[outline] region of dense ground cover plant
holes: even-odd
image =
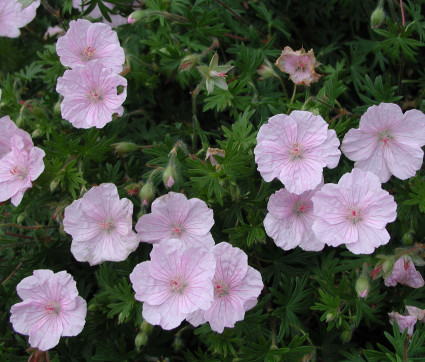
[[[422,147],[425,143],[425,75],[423,71],[425,30],[424,1],[308,0],[304,1],[132,0],[0,0],[0,335],[1,360],[110,361],[156,360],[331,361],[419,361],[425,359],[425,300],[423,270],[425,254],[425,172]]]

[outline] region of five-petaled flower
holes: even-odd
[[[0,0],[0,37],[4,37],[15,38],[19,37],[20,33],[19,29],[25,26],[29,23],[34,19],[36,15],[36,11],[40,4],[40,0],[36,0],[28,6],[24,8],[22,1],[14,0]]]
[[[421,148],[425,145],[425,114],[418,110],[410,110],[403,114],[402,110],[398,105],[390,103],[382,103],[378,106],[374,105],[368,108],[365,114],[361,117],[359,129],[350,129],[345,136],[342,143],[342,151],[347,157],[355,162],[355,167],[375,173],[379,178],[381,182],[387,182],[392,175],[403,180],[414,176],[422,165],[424,153]]]
[[[306,53],[303,47],[302,49],[295,51],[290,47],[286,46],[282,52],[281,56],[277,59],[275,64],[281,71],[289,74],[291,79],[295,84],[300,85],[310,86],[311,83],[318,81],[321,76],[315,72],[315,67],[319,65],[315,58],[313,48]]]
[[[76,287],[76,283],[70,274],[65,271],[54,273],[50,270],[44,270],[42,269],[33,271],[33,276],[25,277],[17,286],[17,292],[23,301],[12,306],[10,320],[15,331],[25,335],[29,335],[29,344],[33,347],[43,351],[53,348],[58,344],[61,336],[76,336],[81,332],[84,326],[87,312],[87,306],[85,300],[78,295],[78,291]]]

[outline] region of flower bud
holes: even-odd
[[[135,342],[136,349],[139,350],[141,347],[146,345],[148,340],[148,335],[144,332],[141,331],[136,335]]]
[[[384,21],[386,16],[384,11],[383,8],[378,6],[373,12],[371,15],[370,21],[372,29],[373,28],[379,28],[379,27]]]
[[[25,213],[20,213],[17,218],[16,223],[18,224],[22,224],[22,223],[25,219],[26,215]]]
[[[174,184],[176,177],[177,177],[176,172],[174,167],[171,162],[164,171],[163,175],[163,179],[164,185],[168,188],[172,187]]]
[[[412,229],[409,230],[409,231],[402,236],[402,241],[404,245],[412,245],[414,240],[415,231]]]
[[[144,10],[137,10],[130,14],[131,15],[127,18],[127,22],[130,24],[132,24],[141,20],[146,17],[146,11]]]
[[[143,320],[142,324],[141,322],[140,328],[141,332],[143,332],[147,334],[150,334],[153,328],[154,327],[145,320]]]
[[[178,352],[183,348],[184,344],[182,338],[177,334],[174,339],[173,343],[172,344],[173,349],[177,352]]]
[[[195,54],[189,54],[183,58],[181,62],[180,69],[182,71],[188,71],[192,69],[197,65],[199,60],[199,56]]]
[[[155,188],[151,181],[148,181],[148,182],[144,184],[140,191],[139,195],[142,201],[142,205],[144,206],[148,206],[152,201],[155,195]]]
[[[346,330],[341,333],[341,339],[343,343],[346,343],[350,341],[352,337],[352,331]]]
[[[41,137],[39,136],[43,135],[43,132],[39,126],[37,126],[35,130],[31,133],[31,137],[34,138]]]
[[[129,142],[120,142],[110,145],[115,148],[115,153],[119,155],[120,157],[124,157],[128,155],[130,153],[138,149],[139,148],[136,144]]]
[[[61,99],[59,99],[54,106],[53,113],[54,111],[54,115],[59,116],[61,115]]]
[[[355,289],[359,298],[366,298],[369,290],[370,288],[370,284],[368,279],[367,276],[361,275],[357,280],[355,285]]]
[[[259,80],[262,80],[270,78],[276,75],[273,69],[270,65],[266,64],[262,64],[258,70],[257,68],[257,72],[260,77],[259,76]]]
[[[328,321],[328,323],[334,320],[335,320],[335,315],[333,313],[329,312],[327,314],[326,312],[326,317],[325,319],[327,323]]]

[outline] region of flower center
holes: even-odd
[[[394,140],[393,139],[392,135],[391,135],[389,130],[385,130],[381,132],[378,135],[379,142],[383,142],[384,147],[387,146],[389,146],[390,141]]]
[[[361,213],[357,208],[350,208],[348,209],[347,220],[349,221],[353,224],[355,224],[362,220]]]
[[[102,100],[102,92],[97,90],[93,90],[89,91],[89,96],[90,100],[96,103]]]
[[[28,175],[28,171],[26,169],[22,168],[19,167],[15,165],[10,171],[10,173],[14,176],[21,177],[19,178],[24,178]]]
[[[175,277],[177,278],[173,278],[170,283],[171,290],[173,293],[182,294],[187,286],[187,283],[180,277]]]
[[[293,212],[298,216],[302,214],[303,214],[308,211],[308,206],[306,205],[302,202],[296,202],[293,208]]]
[[[60,304],[56,301],[49,301],[44,307],[45,310],[47,314],[51,315],[52,314],[58,315],[61,309],[61,308]]]
[[[102,230],[103,230],[108,233],[111,233],[115,228],[114,222],[111,220],[102,220],[101,225],[100,223]]]
[[[90,47],[86,47],[83,52],[83,60],[87,62],[88,61],[89,61],[94,57],[95,53],[95,49],[89,46]]]
[[[298,61],[298,65],[297,66],[296,71],[300,71],[298,70],[304,71],[304,67],[305,68],[308,66],[301,60],[303,59],[299,59]]]
[[[184,229],[183,228],[181,225],[175,225],[172,230],[171,237],[172,238],[180,238],[182,234]]]
[[[230,287],[229,284],[221,280],[217,280],[213,282],[214,288],[214,293],[217,297],[221,298],[221,297],[229,295],[229,291]]]
[[[296,143],[290,146],[290,154],[293,160],[297,159],[301,159],[303,158],[303,154],[302,147],[299,143]]]

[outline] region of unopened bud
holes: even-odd
[[[355,285],[355,289],[358,297],[361,298],[366,298],[367,295],[370,288],[370,284],[368,279],[367,276],[361,275],[357,280]]]
[[[343,343],[346,343],[350,341],[352,337],[352,331],[351,331],[346,330],[341,333],[341,339]]]
[[[327,323],[328,321],[328,323],[334,320],[335,319],[335,315],[333,313],[329,312],[326,314],[326,318],[325,319]]]
[[[382,265],[382,269],[384,274],[384,277],[386,277],[390,275],[393,269],[394,265],[394,261],[390,260],[386,260]]]
[[[412,229],[411,228],[408,232],[403,235],[402,240],[403,244],[408,245],[412,245],[414,240],[415,231]]]
[[[144,206],[148,206],[152,201],[155,195],[155,188],[152,182],[148,181],[141,189],[139,195],[142,201],[142,203]]]
[[[55,179],[51,181],[50,186],[50,191],[52,192],[56,189],[60,182],[59,179]]]
[[[54,111],[54,115],[60,116],[61,114],[61,100],[58,100],[54,106],[53,113]]]
[[[18,215],[16,222],[17,224],[21,224],[25,219],[26,216],[25,213],[22,213]]]
[[[137,10],[130,14],[131,15],[127,18],[127,22],[130,24],[132,24],[141,20],[146,17],[146,11],[142,10]]]
[[[171,164],[170,163],[164,171],[163,175],[163,179],[164,185],[168,188],[172,187],[174,184],[176,177],[177,177],[175,169],[173,165]]]
[[[120,157],[124,157],[128,155],[130,153],[138,149],[139,148],[136,144],[129,142],[120,142],[110,145],[115,148],[115,153],[119,155]]]
[[[40,137],[43,133],[43,132],[37,125],[37,128],[31,133],[31,137],[34,138]]]
[[[145,320],[144,319],[140,326],[140,330],[148,335],[150,334],[153,328],[154,327]]]
[[[257,68],[257,72],[260,77],[259,80],[262,80],[270,78],[276,75],[273,69],[270,65],[262,64],[258,70]]]
[[[183,348],[184,344],[182,338],[177,334],[174,339],[173,343],[172,344],[173,349],[177,352],[178,352]]]
[[[138,351],[143,345],[144,347],[147,343],[148,339],[148,335],[145,333],[141,331],[136,336],[135,341],[135,345]]]
[[[182,71],[188,71],[192,69],[197,65],[199,60],[199,56],[195,54],[189,54],[183,58],[181,62],[180,69]]]
[[[373,28],[379,28],[379,27],[384,21],[386,16],[384,10],[383,11],[382,7],[378,7],[372,12],[370,20],[372,29]]]

